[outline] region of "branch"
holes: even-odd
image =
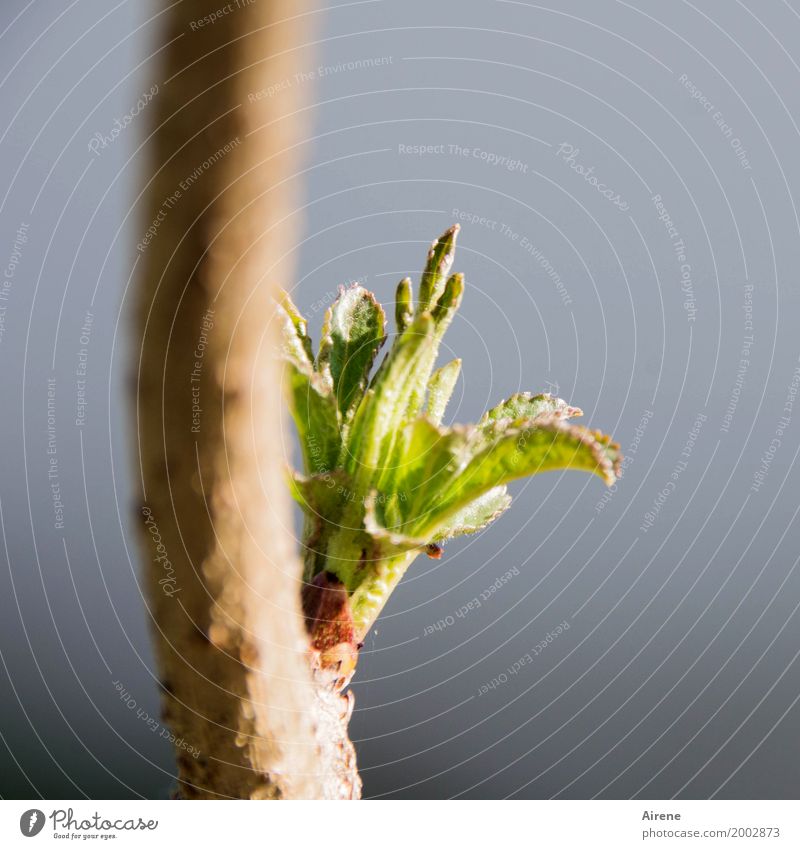
[[[303,138],[298,86],[291,85],[271,97],[265,90],[310,64],[305,49],[308,4],[277,0],[238,4],[212,22],[207,16],[219,11],[218,0],[186,0],[165,6],[167,23],[161,80],[150,111],[154,133],[149,143],[152,175],[147,191],[139,252],[136,407],[145,572],[163,696],[164,714],[175,736],[180,796],[187,798],[351,798],[361,793],[354,752],[346,731],[350,702],[312,672],[300,599],[301,578],[283,472],[283,427],[274,302],[277,282],[291,275],[284,256],[296,242],[292,178],[298,167],[292,148]]]

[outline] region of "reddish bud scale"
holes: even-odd
[[[333,687],[339,691],[347,686],[355,670],[360,646],[356,640],[354,622],[346,588],[332,573],[322,572],[303,588],[302,599],[314,665],[326,673],[334,674]]]

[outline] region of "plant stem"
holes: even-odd
[[[391,594],[419,552],[413,551],[402,555],[385,559],[371,565],[368,576],[361,582],[351,597],[351,608],[355,625],[357,638],[362,641],[382,610]]]

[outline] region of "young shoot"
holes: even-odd
[[[441,543],[455,536],[477,532],[498,518],[511,504],[506,484],[516,479],[552,470],[574,469],[595,474],[610,486],[620,469],[619,447],[608,436],[571,422],[582,410],[548,394],[516,394],[486,412],[476,424],[444,426],[441,421],[461,370],[460,359],[435,367],[440,345],[464,294],[464,275],[451,273],[459,225],[454,225],[432,244],[414,299],[412,281],[407,277],[398,284],[394,314],[396,330],[392,343],[370,380],[374,364],[387,339],[387,318],[373,294],[358,284],[343,289],[325,314],[319,347],[315,353],[305,320],[287,294],[279,307],[286,369],[285,385],[303,456],[303,470],[290,472],[291,492],[305,513],[303,541],[305,564],[304,605],[318,668],[332,671],[335,686],[344,687],[353,673],[360,644],[416,555],[441,556]]]

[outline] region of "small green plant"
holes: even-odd
[[[461,273],[450,276],[459,226],[454,225],[432,244],[414,301],[409,277],[398,284],[395,306],[396,333],[389,350],[372,376],[373,366],[387,334],[385,313],[373,294],[357,284],[342,290],[325,315],[320,346],[315,356],[305,320],[286,294],[280,307],[287,367],[286,388],[302,451],[304,471],[290,473],[291,493],[304,510],[305,611],[319,668],[332,670],[340,688],[350,679],[362,640],[417,554],[441,555],[441,542],[485,528],[510,506],[507,482],[544,471],[569,468],[594,473],[611,485],[619,474],[619,448],[608,436],[568,422],[582,411],[548,394],[517,394],[485,413],[477,424],[444,426],[441,420],[462,366],[458,358],[435,370],[439,345],[461,302],[465,282]]]

